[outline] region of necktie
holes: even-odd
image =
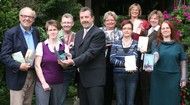
[[[86,35],[87,31],[88,30],[84,29],[83,38],[84,39]]]

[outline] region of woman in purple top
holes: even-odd
[[[60,99],[62,91],[63,91],[63,76],[62,67],[58,62],[58,60],[55,53],[54,54],[54,49],[58,50],[56,51],[60,51],[64,50],[66,52],[70,51],[69,50],[67,46],[59,41],[57,39],[58,34],[59,30],[59,25],[57,21],[53,20],[48,20],[50,21],[47,21],[45,26],[48,37],[44,42],[41,42],[37,45],[36,52],[35,67],[38,78],[35,88],[36,100],[36,105],[57,105],[59,104],[61,99]]]

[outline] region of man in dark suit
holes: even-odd
[[[34,92],[35,78],[34,66],[28,63],[22,63],[13,59],[12,54],[21,51],[21,52],[24,58],[28,49],[35,51],[35,49],[37,45],[40,40],[39,37],[39,33],[37,29],[33,27],[32,26],[33,23],[35,19],[36,15],[35,11],[28,7],[25,7],[20,10],[19,14],[19,18],[20,24],[16,26],[13,27],[5,32],[3,41],[1,49],[1,60],[5,66],[6,70],[6,83],[8,87],[10,90],[10,105],[31,105],[33,93]]]
[[[78,87],[80,103],[80,105],[104,105],[104,89],[106,72],[105,53],[104,55],[105,49],[105,33],[93,24],[94,18],[93,13],[91,9],[87,7],[82,7],[79,13],[80,15],[80,21],[84,29],[82,29],[78,32],[76,33],[76,37],[73,49],[72,48],[71,52],[73,59],[69,59],[62,62],[63,66],[67,66],[72,65],[76,67],[77,67],[79,76],[78,81],[79,82]]]

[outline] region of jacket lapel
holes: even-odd
[[[17,33],[18,39],[20,39],[22,43],[23,43],[26,48],[28,48],[28,47],[25,40],[24,36],[21,29],[19,25],[18,26],[18,35]]]
[[[38,34],[35,29],[34,29],[32,33],[34,42],[35,49],[37,45],[38,44],[38,40],[37,35]]]
[[[93,34],[91,34],[94,28],[94,24],[89,31],[88,29],[88,31],[85,36],[83,40],[84,29],[82,32],[83,32],[81,36],[83,36],[81,38],[81,42],[79,46],[80,46],[85,42],[83,41],[87,41],[85,40],[92,35]]]

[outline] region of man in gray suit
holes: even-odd
[[[105,49],[105,36],[104,32],[94,25],[94,17],[93,13],[91,9],[87,7],[82,7],[79,13],[81,25],[83,26],[83,29],[76,33],[76,37],[73,49],[71,50],[72,58],[64,61],[62,61],[62,65],[65,66],[69,66],[71,65],[76,67],[78,72],[79,78],[77,78],[78,80],[78,88],[80,101],[80,105],[104,105],[104,89],[106,72],[105,53],[104,55]]]

